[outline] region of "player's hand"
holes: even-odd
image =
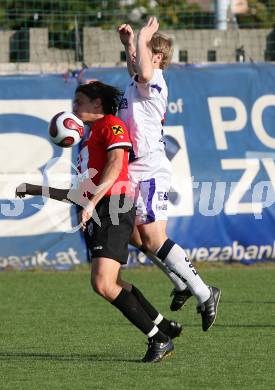
[[[156,17],[152,16],[151,17],[150,16],[146,25],[142,27],[139,33],[139,38],[143,38],[148,44],[151,40],[153,35],[158,31],[159,27],[159,23]]]
[[[93,203],[94,202],[89,202],[88,206],[83,209],[81,215],[81,227],[84,232],[86,229],[87,222],[92,218],[93,212],[95,207]]]
[[[27,189],[27,183],[22,183],[16,188],[15,195],[16,197],[23,198],[28,194]]]
[[[123,24],[119,26],[117,30],[118,30],[120,37],[120,39],[123,45],[126,46],[134,43],[134,32],[132,28],[129,24]]]

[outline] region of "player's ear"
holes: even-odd
[[[156,53],[158,54],[154,54],[153,61],[154,64],[161,64],[163,57],[163,53]]]
[[[100,108],[102,105],[102,101],[100,97],[99,97],[95,99],[94,100],[94,105],[96,108]]]

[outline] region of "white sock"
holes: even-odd
[[[153,321],[156,326],[160,324],[162,322],[163,318],[163,316],[159,313],[156,319]]]
[[[156,333],[158,333],[159,330],[157,326],[154,326],[151,331],[147,334],[148,339],[149,338],[153,337]]]
[[[157,255],[165,264],[170,270],[177,274],[178,277],[183,279],[183,282],[187,284],[188,287],[191,292],[197,299],[199,304],[205,302],[210,296],[210,292],[209,288],[202,280],[188,258],[184,250],[178,245],[169,239],[167,239],[160,249],[157,251]]]
[[[162,270],[174,285],[177,292],[178,291],[182,291],[186,289],[187,288],[187,284],[186,284],[173,272],[169,269],[167,265],[162,262],[160,258],[157,257],[157,255],[149,251],[144,251],[145,255],[156,265]]]

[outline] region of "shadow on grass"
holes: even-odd
[[[40,360],[53,361],[84,362],[84,361],[89,362],[122,362],[139,363],[142,361],[138,359],[126,359],[121,357],[92,354],[79,354],[75,353],[69,354],[58,354],[39,352],[0,352],[0,362],[5,360],[9,361],[14,360]]]

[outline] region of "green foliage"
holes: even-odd
[[[260,1],[254,0],[248,0],[248,4],[249,10],[247,14],[238,16],[238,21],[239,27],[244,28],[273,28],[275,21],[275,0],[264,0]]]
[[[117,15],[119,11],[119,1],[78,0],[0,0],[0,20],[2,29],[16,30],[27,29],[33,27],[45,27],[49,29],[50,45],[61,48],[69,48],[74,47],[75,43],[74,36],[76,28],[80,34],[84,26],[99,26],[103,28],[114,28],[117,24]]]
[[[162,28],[186,28],[199,25],[200,21],[195,17],[201,13],[201,7],[197,4],[188,4],[186,0],[152,1],[142,0],[138,0],[122,3],[118,0],[105,1],[95,0],[22,0],[0,0],[0,18],[2,22],[2,28],[16,30],[23,28],[38,27],[48,27],[51,33],[64,31],[68,33],[75,29],[75,20],[77,20],[79,27],[88,26],[97,26],[111,29],[123,22],[131,22],[134,27],[139,27],[149,15],[157,15],[160,19]],[[135,12],[140,13],[140,17],[134,18]]]

